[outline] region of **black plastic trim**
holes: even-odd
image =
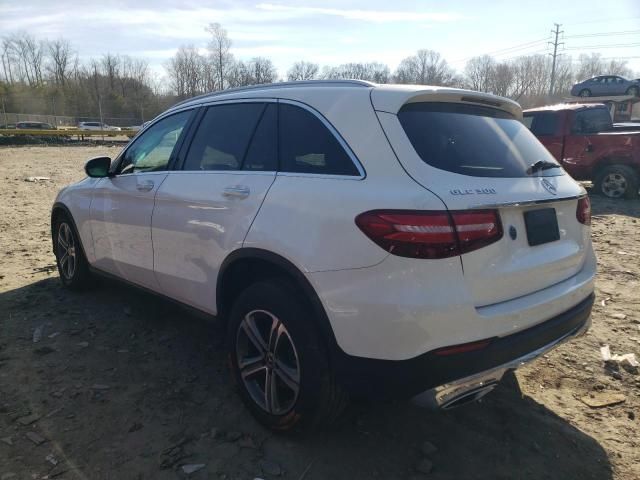
[[[336,375],[343,386],[354,395],[370,397],[408,397],[451,382],[501,366],[537,350],[579,330],[586,324],[590,315],[595,296],[592,294],[577,305],[547,321],[509,336],[486,339],[490,342],[485,348],[467,352],[443,356],[431,351],[414,358],[400,361],[382,360],[351,356],[343,353],[334,358]]]

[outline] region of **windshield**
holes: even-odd
[[[481,177],[523,177],[530,176],[530,166],[538,162],[547,162],[558,165],[554,158],[526,127],[509,113],[489,107],[449,103],[411,103],[404,106],[398,114],[400,122],[415,150],[424,162],[436,168],[465,175]],[[564,174],[562,168],[545,168],[535,172],[535,176],[555,176]]]

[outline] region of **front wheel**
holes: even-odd
[[[346,405],[346,396],[336,382],[328,364],[327,353],[314,325],[310,308],[301,301],[299,293],[288,280],[275,278],[253,284],[238,296],[230,313],[227,336],[231,370],[243,401],[257,420],[269,429],[282,431],[308,430],[333,422]]]
[[[588,89],[584,89],[580,91],[579,94],[580,97],[590,97],[591,95],[591,91]]]
[[[628,89],[626,93],[635,97],[636,97],[640,96],[640,90],[638,87],[634,86]]]
[[[80,290],[87,287],[90,282],[90,274],[87,261],[75,229],[72,223],[66,215],[61,215],[56,218],[53,228],[53,235],[54,251],[59,274],[61,280],[64,286],[72,290]]]
[[[630,199],[637,198],[640,187],[640,181],[637,172],[632,168],[626,165],[612,165],[604,168],[599,172],[595,180],[595,190],[609,198],[625,198]]]

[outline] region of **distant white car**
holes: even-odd
[[[478,399],[491,390],[508,370],[514,369],[588,329],[597,267],[590,236],[590,206],[586,191],[571,178],[523,124],[521,107],[511,100],[477,92],[442,87],[377,85],[359,81],[314,81],[245,88],[207,95],[178,104],[151,122],[115,159],[96,157],[86,163],[87,178],[60,191],[51,215],[53,247],[63,285],[74,290],[86,286],[92,272],[115,276],[215,316],[226,323],[230,366],[243,400],[258,421],[278,431],[324,425],[337,417],[348,396],[410,396],[418,394],[445,409]]]
[[[121,127],[111,126],[104,123],[98,122],[81,122],[77,125],[80,130],[88,130],[101,131],[99,130],[108,131],[121,131]]]

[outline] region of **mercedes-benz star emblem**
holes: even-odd
[[[545,178],[544,177],[541,181],[542,186],[550,193],[554,195],[558,194],[555,185],[551,182]]]

